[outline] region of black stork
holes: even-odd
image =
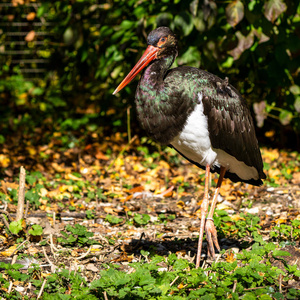
[[[178,52],[177,39],[173,32],[167,27],[160,27],[149,33],[147,40],[148,47],[138,62],[113,93],[114,95],[127,85],[140,71],[146,67],[138,84],[135,101],[139,122],[149,136],[160,143],[171,147],[192,163],[205,170],[205,181],[204,196],[201,209],[200,229],[196,265],[197,269],[200,263],[203,235],[205,229],[209,255],[215,257],[214,245],[218,251],[220,251],[213,219],[213,215],[223,178],[228,178],[235,182],[239,181],[259,186],[266,177],[263,171],[263,163],[256,136],[252,118],[246,102],[239,92],[229,83],[227,78],[223,80],[208,72],[197,68],[185,66],[169,69],[177,56]],[[208,214],[209,201],[208,194],[210,172],[216,172],[220,174],[209,212]]]

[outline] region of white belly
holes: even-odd
[[[195,108],[195,109],[188,118],[184,128],[180,134],[173,139],[171,145],[185,156],[191,160],[198,163],[203,166],[209,165],[212,167],[225,167],[229,172],[237,174],[241,179],[248,180],[253,179],[258,180],[259,176],[256,168],[247,166],[244,162],[239,161],[234,157],[222,150],[213,148],[210,141],[209,135],[207,118],[204,114],[204,110],[202,100],[203,94],[198,92],[199,103]]]

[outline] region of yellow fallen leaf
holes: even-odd
[[[264,150],[263,152],[263,156],[264,160],[267,159],[271,160],[272,161],[277,160],[279,157],[279,151],[277,149],[274,149],[270,150]]]
[[[170,169],[170,165],[165,161],[161,160],[159,163],[159,165],[165,168]]]
[[[187,284],[183,285],[185,284],[181,283],[177,286],[178,289],[182,289],[187,286]]]
[[[185,207],[185,203],[184,202],[180,200],[180,202],[179,200],[176,204],[179,208],[183,209]]]
[[[48,192],[49,191],[45,188],[41,188],[39,191],[39,195],[42,197],[43,197],[47,196]]]
[[[68,181],[68,179],[76,181],[82,180],[82,178],[80,178],[70,173],[68,174],[66,174],[65,177]]]
[[[227,210],[232,208],[222,203],[221,203],[216,206],[218,210]]]
[[[11,256],[16,249],[17,247],[17,245],[14,245],[4,251],[2,252],[0,252],[1,255],[7,257]],[[17,252],[18,251],[14,252],[17,253]]]
[[[51,165],[55,171],[63,173],[61,172],[65,172],[65,168],[64,167],[59,165],[55,162],[54,161]]]
[[[180,175],[181,176],[177,176],[175,177],[170,181],[174,184],[176,184],[178,182],[183,182],[184,181],[184,177]]]
[[[67,185],[62,185],[59,187],[59,191],[62,192],[63,192],[67,191],[69,186]]]
[[[279,175],[281,175],[281,171],[278,169],[271,169],[268,171],[268,175],[272,178],[275,177]]]
[[[10,158],[3,154],[0,154],[0,167],[7,168],[9,166],[10,162]]]
[[[238,214],[233,215],[231,216],[231,220],[236,221],[243,220],[245,219],[239,216],[241,215]]]
[[[230,251],[226,256],[226,262],[232,263],[233,262],[236,260],[235,255],[233,251]]]
[[[31,146],[27,146],[26,149],[30,156],[36,156],[37,152],[35,148]]]

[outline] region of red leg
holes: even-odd
[[[214,246],[216,247],[219,252],[221,250],[220,249],[217,238],[217,233],[213,220],[213,216],[217,200],[219,193],[220,188],[227,168],[221,167],[220,172],[220,174],[217,185],[212,202],[210,210],[208,216],[206,220],[205,227],[206,237],[208,245],[208,252],[210,256],[214,258],[215,257],[215,253]]]
[[[206,219],[206,215],[208,211],[209,200],[208,199],[209,176],[210,172],[210,167],[208,164],[206,167],[205,179],[205,183],[204,196],[203,201],[201,207],[201,213],[200,228],[198,244],[197,255],[196,264],[196,268],[199,268],[200,264],[201,254],[202,246],[204,231],[205,223]]]

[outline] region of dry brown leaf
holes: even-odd
[[[139,186],[135,187],[129,190],[129,193],[133,193],[131,194],[138,192],[142,192],[146,189],[142,186]]]
[[[7,194],[9,188],[10,189],[18,189],[19,185],[18,184],[13,182],[11,183],[12,182],[7,182],[3,180],[0,181],[1,185],[1,188],[4,193]]]
[[[95,155],[96,158],[100,160],[105,160],[105,161],[109,160],[109,157],[104,154],[103,152],[99,151],[97,151],[97,153]]]
[[[296,172],[298,173],[294,173],[293,176],[292,183],[295,184],[300,184],[300,172]]]
[[[104,207],[104,211],[108,214],[112,214],[116,215],[117,213],[113,207],[109,206],[108,207]]]

